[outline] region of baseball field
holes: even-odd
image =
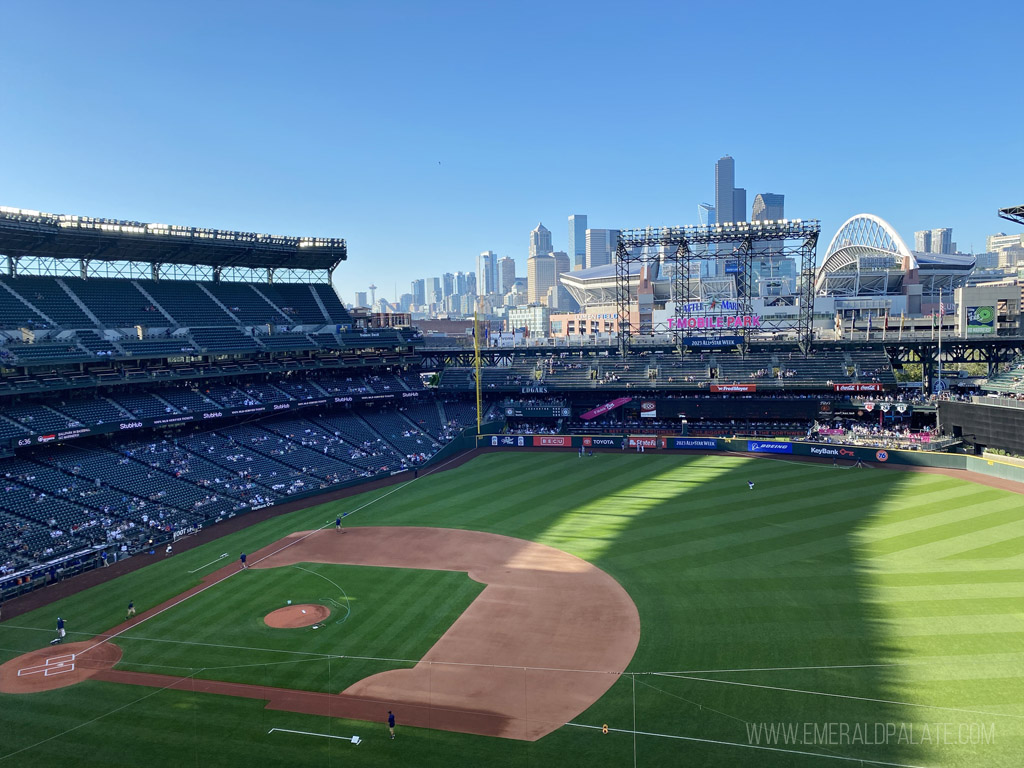
[[[172,556],[152,555],[153,564],[0,624],[0,764],[24,766],[446,765],[485,766],[1019,766],[1024,758],[1024,505],[1020,494],[943,474],[716,455],[520,453],[485,453],[454,469],[278,516]],[[58,615],[67,621],[65,643],[50,647]],[[389,709],[397,720],[394,740],[385,725]]]

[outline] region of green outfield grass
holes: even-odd
[[[263,764],[563,766],[846,766],[849,758],[910,766],[1018,766],[1024,753],[1024,504],[1021,496],[941,475],[724,456],[545,453],[488,453],[455,470],[272,519],[0,625],[0,661],[46,644],[58,613],[67,619],[72,641],[118,625],[130,597],[142,611],[199,583],[192,571],[226,552],[253,551],[294,531],[319,527],[350,510],[349,525],[420,525],[481,530],[537,541],[579,555],[609,572],[628,590],[640,612],[643,636],[628,672],[587,713],[535,744],[401,727],[394,743],[383,737],[383,725],[265,710],[261,701],[93,682],[50,693],[0,697],[1,753],[14,765],[238,765],[254,759]],[[329,657],[282,661],[282,652],[418,659],[480,590],[465,574],[311,565],[349,593],[351,613],[342,625],[334,614],[324,630],[268,630],[261,616],[289,599],[317,602],[321,579],[289,568],[245,572],[117,638],[130,668],[278,685],[276,667],[290,667],[291,686],[334,691],[375,668],[358,669]],[[760,724],[786,723],[790,734],[819,743],[771,744],[785,753],[739,747],[773,738]],[[274,727],[364,737],[364,744],[268,732]],[[611,733],[580,727],[608,723]]]

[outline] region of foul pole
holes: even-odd
[[[482,418],[481,409],[481,361],[479,335],[479,324],[477,312],[474,312],[474,326],[473,330],[474,348],[474,361],[476,404],[476,413],[477,435],[479,437],[481,433]]]

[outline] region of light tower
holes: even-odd
[[[373,284],[368,286],[371,295],[370,304],[371,308],[375,306],[375,293],[377,286]]]

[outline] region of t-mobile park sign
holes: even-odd
[[[760,315],[717,315],[715,316],[706,316],[675,318],[669,318],[668,323],[669,330],[686,330],[690,329],[707,330],[738,328],[760,328]]]

